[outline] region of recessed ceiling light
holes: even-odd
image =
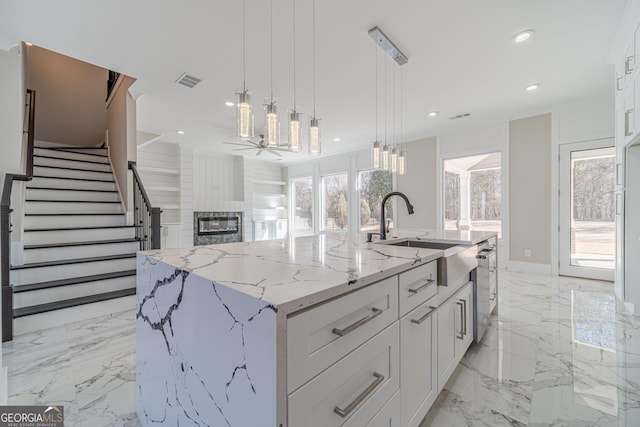
[[[180,135],[183,135],[185,132],[182,130],[177,130],[176,133]]]
[[[525,90],[529,92],[537,90],[540,86],[540,84],[538,83],[533,83],[535,84],[531,84],[525,87]]]
[[[519,33],[513,36],[512,41],[513,43],[517,44],[522,43],[530,39],[534,32],[534,30],[529,29],[531,30],[526,30]]]
[[[429,118],[430,117],[434,117],[438,115],[438,111],[432,111],[427,114]]]
[[[234,103],[230,101],[226,101],[225,104],[225,105],[229,107],[233,107],[235,105]]]
[[[337,137],[332,140],[335,142],[339,142],[342,140],[338,137]]]

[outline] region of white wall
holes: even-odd
[[[114,90],[107,106],[107,118],[106,122],[108,134],[108,141],[109,153],[113,168],[114,176],[117,183],[128,213],[133,212],[132,191],[132,178],[128,170],[128,161],[136,161],[136,122],[135,118],[136,110],[135,101],[128,92],[128,89],[135,80],[129,77],[120,75],[121,82]]]
[[[437,220],[438,205],[437,201],[438,181],[438,145],[437,138],[433,137],[427,139],[403,143],[402,147],[407,151],[407,174],[403,176],[397,176],[396,183],[396,189],[406,195],[414,207],[415,213],[409,216],[404,202],[398,199],[394,201],[396,219],[398,228],[421,228],[434,229],[438,227]]]
[[[0,50],[0,91],[0,147],[2,147],[2,154],[0,158],[0,183],[4,183],[5,174],[10,173],[19,174],[23,172],[22,165],[23,142],[22,129],[24,110],[24,91],[23,60],[20,50],[17,46],[9,51]],[[6,404],[7,394],[7,373],[2,360],[2,355],[0,351],[0,404]],[[20,199],[17,187],[13,192],[15,196],[12,200],[12,205],[16,205],[16,199]],[[14,225],[14,230],[21,229],[21,225],[16,222],[16,218],[11,218]],[[20,233],[13,232],[12,240],[19,238]],[[2,308],[0,303],[0,319],[2,315]]]
[[[23,145],[22,128],[24,109],[24,92],[22,72],[22,56],[17,47],[8,51],[0,50],[0,69],[2,76],[0,80],[0,142],[2,149],[2,154],[0,158],[0,170],[2,181],[6,173],[22,174],[22,149]]]
[[[38,117],[36,131],[36,140],[83,146],[95,146],[104,142],[104,130],[106,126],[106,103],[108,70],[35,46],[30,46],[29,51],[30,86],[37,91],[38,101]]]

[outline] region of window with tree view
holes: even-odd
[[[368,170],[364,171],[360,171],[358,177],[358,185],[360,201],[360,231],[377,231],[379,228],[381,203],[384,195],[392,191],[392,176],[390,172],[381,170]],[[391,219],[393,216],[392,200],[387,200],[385,207],[385,217]]]
[[[445,160],[444,165],[444,207],[445,229],[450,230],[470,230],[495,231],[501,237],[501,196],[502,188],[501,165],[501,152]]]
[[[321,177],[321,207],[320,211],[322,219],[321,226],[321,230],[348,231],[348,216],[349,212],[348,195],[348,176],[346,172],[342,174],[329,175]]]
[[[313,181],[311,177],[291,179],[291,198],[293,209],[292,215],[293,219],[293,231],[300,231],[304,234],[305,232],[309,233],[313,233]]]

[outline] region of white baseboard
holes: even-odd
[[[635,315],[635,304],[630,302],[623,302],[624,306],[628,314],[633,315]]]
[[[530,273],[547,275],[551,275],[552,273],[551,265],[549,264],[532,263],[516,261],[509,261],[506,267],[506,270],[510,271],[526,273]]]

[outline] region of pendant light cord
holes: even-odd
[[[375,58],[375,141],[378,142],[378,119],[379,115],[378,108],[378,47],[374,42]]]
[[[316,114],[316,30],[315,26],[316,24],[315,19],[316,21],[315,12],[315,0],[313,0],[312,5],[312,42],[313,56],[312,60],[313,72],[313,98],[314,110],[313,115],[315,120]]]
[[[396,104],[395,106],[396,98],[396,94],[395,83],[396,79],[395,74],[395,65],[392,64],[392,120],[392,138],[393,146],[395,149],[396,141],[396,127],[395,129],[396,121]]]
[[[385,121],[384,125],[385,129],[385,145],[387,145],[387,91],[387,61],[385,57],[384,59],[384,117]]]
[[[400,138],[399,143],[401,144],[403,140],[403,70],[401,65],[400,68]]]
[[[296,105],[296,8],[295,6],[296,0],[292,0],[293,6],[293,110],[295,113],[297,108]]]
[[[270,96],[271,100],[271,104],[273,104],[273,0],[270,0],[270,78],[271,94]]]
[[[246,92],[246,31],[245,24],[246,26],[245,5],[245,0],[243,0],[242,5],[242,16],[243,40],[242,38],[243,46],[243,91]]]

